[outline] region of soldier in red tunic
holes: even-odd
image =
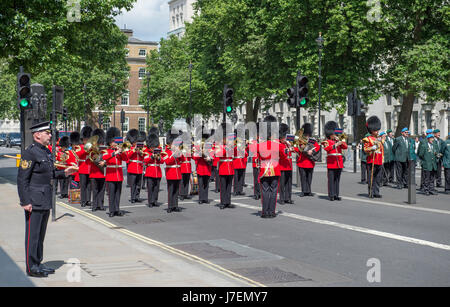
[[[178,140],[174,140],[178,137],[178,134],[171,134],[170,130],[166,138],[167,146],[165,151],[166,153],[162,160],[166,165],[165,170],[168,189],[168,206],[167,213],[176,212],[180,212],[181,210],[178,206],[178,198],[180,182],[182,177],[181,172],[181,160],[180,158],[182,154],[179,146],[181,142],[178,144]]]
[[[208,196],[209,183],[212,169],[213,157],[212,159],[213,152],[212,143],[205,143],[205,140],[211,136],[207,133],[203,132],[202,135],[202,143],[198,145],[194,145],[194,151],[193,158],[195,162],[196,166],[196,170],[198,178],[199,192],[199,197],[198,204],[209,203]]]
[[[258,140],[259,136],[257,134],[256,139],[251,140],[249,146],[249,152],[252,158],[253,179],[254,193],[253,197],[255,200],[259,200],[261,196],[260,189],[259,178],[258,180],[259,174],[259,170],[258,149]]]
[[[378,133],[381,128],[381,122],[377,116],[372,116],[367,120],[366,127],[370,136],[364,138],[363,141],[364,147],[364,151],[367,156],[367,166],[369,197],[381,198],[380,191],[379,192],[382,178],[383,170],[383,164],[384,150],[383,141],[379,138]]]
[[[78,155],[79,168],[79,172],[81,196],[81,207],[90,206],[91,204],[91,187],[89,178],[90,168],[91,164],[87,160],[88,152],[83,148],[92,134],[93,129],[89,126],[84,126],[81,131],[81,136],[83,144],[80,145],[79,149],[74,151]]]
[[[162,175],[161,166],[162,160],[162,156],[166,154],[162,152],[160,144],[158,135],[151,133],[147,139],[147,148],[145,154],[144,163],[146,167],[145,176],[147,183],[148,204],[146,205],[149,207],[156,207],[159,205],[157,203]]]
[[[106,163],[101,157],[107,153],[105,143],[105,139],[106,135],[103,129],[95,129],[92,134],[94,136],[98,136],[98,142],[97,140],[98,148],[95,149],[96,152],[91,152],[88,158],[91,164],[91,171],[89,177],[91,182],[92,190],[92,213],[98,210],[105,211],[104,203],[105,187],[106,189],[105,178],[105,169]]]
[[[58,150],[56,154],[56,160],[59,164],[64,166],[68,166],[67,162],[69,158],[69,153],[68,149],[69,145],[69,136],[65,136],[61,138],[59,142],[59,146]],[[59,199],[68,198],[68,189],[70,182],[70,177],[65,177],[67,178],[57,179],[60,184],[60,194]],[[57,167],[58,170],[65,170],[65,167]]]
[[[336,130],[338,127],[337,123],[333,121],[328,121],[324,127],[325,133],[327,140],[322,143],[322,145],[327,153],[327,165],[328,187],[328,192],[329,200],[332,201],[336,200],[340,201],[339,192],[340,179],[343,167],[344,167],[343,160],[342,150],[347,149],[348,147],[345,141],[340,141],[336,134]]]
[[[219,182],[220,192],[220,209],[230,208],[234,208],[235,206],[231,204],[231,192],[234,174],[233,162],[234,150],[234,133],[230,133],[232,130],[231,125],[226,123],[222,123],[221,128],[216,134],[216,138],[217,145],[215,151],[215,156],[219,159],[218,164],[218,169],[220,184]]]
[[[137,144],[139,136],[139,131],[136,129],[130,129],[127,134],[127,138],[132,145],[130,149],[127,153],[127,170],[128,178],[130,179],[129,183],[131,191],[130,190],[131,200],[130,198],[131,203],[140,202],[139,195],[139,191],[141,184],[142,179],[144,154],[143,141],[138,148]]]
[[[240,138],[236,137],[236,145],[234,146],[234,150],[233,167],[235,172],[234,175],[234,196],[242,195],[246,195],[243,191],[245,180],[245,174],[247,163],[248,154],[248,150],[246,146],[245,139]],[[237,134],[237,130],[235,130],[235,134]]]
[[[76,166],[79,167],[79,159],[77,154],[76,153],[77,149],[79,151],[81,147],[80,148],[81,142],[81,137],[79,132],[75,131],[69,135],[69,141],[70,145],[69,150],[69,159],[67,160],[67,164],[72,166]],[[73,188],[79,189],[79,180],[80,182],[79,172],[74,172],[70,177],[70,184],[69,182],[70,187],[68,188],[72,188],[72,185],[74,184],[77,186]],[[73,180],[76,183],[72,183]]]
[[[192,172],[191,157],[191,146],[190,142],[184,141],[182,144],[182,148],[181,152],[182,154],[180,157],[181,171],[182,177],[180,183],[179,194],[180,200],[191,199],[191,197],[189,194],[189,185],[191,177]],[[181,132],[180,130],[180,134],[182,134]]]
[[[122,164],[127,158],[127,154],[122,149],[116,141],[120,138],[120,130],[115,127],[110,127],[106,133],[106,144],[109,146],[102,158],[106,163],[106,182],[108,187],[109,203],[109,217],[117,216],[121,216],[124,214],[120,210],[120,199],[122,190],[123,174]]]
[[[289,128],[287,124],[281,123],[280,126],[280,132],[279,132],[281,152],[279,164],[280,168],[280,183],[279,187],[280,193],[280,198],[279,202],[284,205],[286,203],[293,204],[293,201],[291,200],[292,190],[292,151],[294,150],[286,140],[286,136],[289,131]]]

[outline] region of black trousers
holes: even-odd
[[[245,169],[235,169],[234,180],[234,193],[243,193],[244,182],[245,176]]]
[[[91,201],[91,188],[89,174],[79,174],[80,179],[81,199],[81,203],[84,204]]]
[[[253,174],[254,192],[254,196],[260,197],[261,195],[259,179],[258,180],[260,169],[255,167],[253,169]]]
[[[442,160],[438,160],[440,161],[437,161],[437,169],[435,174],[435,178],[436,186],[442,186]]]
[[[387,185],[389,182],[388,164],[389,163],[384,163],[383,165],[382,176],[382,185]]]
[[[43,259],[43,245],[45,237],[47,226],[50,210],[32,210],[32,213],[25,211],[25,220],[26,224],[25,235],[25,252],[26,268],[27,272],[38,269]]]
[[[92,193],[92,208],[101,209],[105,208],[104,207],[104,201],[105,189],[106,185],[105,182],[105,178],[93,178],[91,179]]]
[[[142,183],[142,174],[137,174],[129,173],[129,175],[128,175],[130,180],[129,183],[131,191],[131,200],[137,200],[139,197],[140,187]]]
[[[368,164],[367,163],[368,184],[368,192],[369,196],[378,195],[380,195],[380,186],[382,185],[383,167],[382,165]],[[373,168],[373,179],[372,176],[372,166]]]
[[[210,176],[202,176],[198,175],[199,196],[199,201],[208,201],[208,193],[210,178]]]
[[[167,180],[168,190],[168,208],[170,209],[178,207],[178,199],[180,184],[181,180]]]
[[[445,191],[450,191],[450,168],[444,168],[445,184]]]
[[[59,184],[60,188],[60,194],[63,195],[68,195],[68,190],[71,178],[69,177],[62,179],[58,179]]]
[[[262,209],[262,215],[268,214],[275,213],[276,207],[277,196],[279,181],[279,176],[274,176],[272,177],[263,177],[260,179],[261,189],[262,197],[261,195]]]
[[[220,181],[219,170],[220,169],[216,168],[215,179],[215,192],[218,193],[219,193],[220,189]]]
[[[231,194],[233,179],[234,175],[221,175],[219,176],[220,180],[220,201],[221,205],[230,205],[231,203]]]
[[[119,206],[120,204],[120,200],[122,188],[122,182],[116,181],[111,181],[107,182],[108,189],[109,203],[109,212],[112,213],[119,212],[120,210]]]
[[[367,182],[367,163],[365,161],[361,161],[361,182]]]
[[[155,205],[157,204],[160,186],[161,178],[159,178],[145,177],[147,181],[147,186],[148,204],[151,205]]]
[[[408,175],[408,162],[402,162],[396,161],[396,168],[397,186],[399,187],[403,187],[407,185]]]
[[[423,191],[425,193],[430,192],[434,190],[435,171],[431,171],[423,170],[424,174]]]
[[[328,169],[327,173],[328,179],[328,196],[333,198],[334,197],[338,197],[339,195],[339,191],[340,179],[342,171],[342,169]]]
[[[216,166],[212,166],[211,172],[210,181],[215,181],[216,179],[217,168]]]
[[[391,161],[386,163],[385,164],[385,168],[388,178],[388,182],[390,183],[394,183],[395,165],[395,161]]]
[[[284,202],[285,201],[289,201],[291,200],[292,192],[292,174],[293,174],[292,170],[288,171],[281,171],[280,182],[279,188],[280,192],[280,201]]]
[[[311,193],[311,189],[312,179],[314,171],[314,168],[301,168],[299,167],[300,178],[301,182],[302,192],[305,193]]]
[[[182,179],[180,183],[179,194],[179,195],[184,197],[188,196],[189,192],[189,185],[191,174],[189,173],[183,173],[182,175]]]

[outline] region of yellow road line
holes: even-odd
[[[172,247],[163,243],[149,238],[126,229],[114,229],[117,231],[141,241],[147,244],[157,246],[165,250],[182,257],[187,259],[201,264],[211,269],[237,281],[244,282],[254,287],[265,287],[265,285],[241,275],[227,269],[223,267],[213,263],[207,260],[186,252]],[[70,206],[66,204],[61,202],[57,202],[58,205],[67,209],[78,213],[82,215],[100,223],[110,228],[118,227],[116,225],[111,223],[97,216],[79,209]]]

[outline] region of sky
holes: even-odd
[[[127,12],[123,10],[121,15],[116,16],[116,24],[122,29],[126,23],[126,29],[132,29],[134,37],[142,40],[159,42],[161,38],[166,37],[169,30],[169,6],[168,4],[169,0],[137,0],[131,10]]]

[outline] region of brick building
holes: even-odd
[[[144,105],[139,105],[140,88],[145,84],[146,74],[146,57],[150,51],[158,48],[158,43],[150,41],[143,41],[133,37],[133,30],[129,29],[122,29],[122,31],[128,38],[128,43],[126,48],[128,52],[126,58],[127,62],[130,67],[130,71],[128,87],[128,91],[116,102],[115,117],[113,112],[110,118],[104,118],[103,130],[107,130],[109,127],[114,126],[121,129],[120,115],[122,108],[125,112],[125,123],[123,129],[125,134],[130,129],[137,129],[143,131],[147,131],[147,112],[143,109]],[[98,113],[94,116],[97,117]]]

